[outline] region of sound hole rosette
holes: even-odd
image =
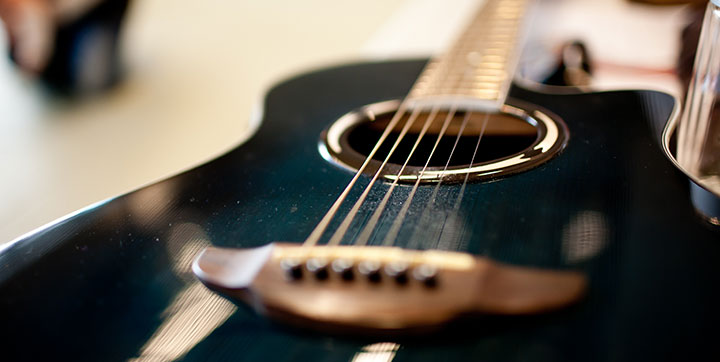
[[[379,173],[381,178],[392,181],[399,177],[399,182],[414,183],[420,178],[421,183],[450,183],[463,182],[467,176],[468,181],[488,181],[530,170],[550,160],[566,147],[569,137],[569,132],[566,125],[559,116],[532,104],[508,98],[507,103],[494,115],[527,123],[534,131],[532,141],[525,147],[493,159],[470,163],[450,165],[430,165],[423,171],[423,165],[408,164],[399,176],[402,164],[398,162],[388,162]],[[340,117],[321,133],[318,149],[322,157],[331,163],[353,172],[357,172],[367,158],[368,153],[358,151],[350,141],[352,133],[362,125],[384,118],[389,119],[398,110],[401,100],[391,100],[363,106]],[[385,155],[379,158],[377,153],[362,172],[371,176],[376,173],[382,164]],[[435,140],[438,135],[426,134],[424,138]],[[384,143],[390,144],[394,141],[390,136]],[[407,136],[414,142],[416,136]],[[444,135],[454,139],[456,135]],[[371,146],[378,141],[374,139]],[[461,111],[459,115],[465,114]]]

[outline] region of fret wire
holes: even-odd
[[[510,65],[515,59],[509,55],[516,52],[516,42],[511,40],[516,39],[519,34],[525,12],[523,7],[528,0],[489,0],[476,16],[474,21],[442,58],[433,60],[420,77],[421,81],[410,91],[410,98],[423,104],[422,100],[428,99],[445,94],[463,95],[481,100],[495,100],[500,105],[511,80],[509,76]],[[458,77],[466,77],[465,73],[469,72],[481,75],[487,75],[489,70],[496,70],[500,78],[493,82],[470,84],[464,83],[456,90],[448,90],[448,82],[453,82]],[[470,56],[479,54],[477,48],[483,48],[482,55],[488,58],[478,58],[474,61],[470,60]]]

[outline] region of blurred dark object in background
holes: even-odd
[[[43,68],[34,70],[39,76],[41,80],[53,90],[68,94],[89,94],[109,88],[120,79],[121,71],[118,54],[120,30],[130,0],[101,0],[87,10],[67,21],[49,25],[54,27],[54,40],[51,53]],[[10,56],[18,64],[16,44],[11,40]]]
[[[116,83],[120,76],[120,67],[118,53],[118,43],[121,25],[128,6],[129,0],[105,0],[77,19],[57,28],[54,51],[41,77],[51,87],[64,92],[75,93],[89,93],[105,89]]]
[[[568,86],[577,87],[590,85],[592,74],[592,70],[591,59],[587,48],[583,42],[579,40],[574,40],[566,43],[562,46],[561,55],[555,70],[541,83],[548,85],[559,86]]]

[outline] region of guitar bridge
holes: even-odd
[[[539,313],[564,307],[580,299],[586,287],[585,275],[571,271],[554,271],[505,265],[465,253],[434,250],[421,251],[379,246],[303,246],[296,244],[274,243],[254,249],[240,249],[208,248],[199,255],[193,265],[194,272],[205,284],[230,298],[243,301],[260,313],[281,321],[313,327],[381,332],[438,327],[462,315],[471,314],[520,315]]]

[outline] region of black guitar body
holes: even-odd
[[[554,159],[532,170],[491,182],[468,184],[459,213],[449,216],[449,206],[438,201],[438,215],[417,234],[418,210],[414,205],[398,240],[399,246],[414,242],[428,246],[416,235],[451,234],[452,247],[512,264],[578,269],[588,273],[590,284],[586,298],[571,308],[543,316],[463,320],[436,334],[406,338],[336,336],[283,327],[209,292],[189,270],[192,259],[206,245],[253,247],[276,241],[303,242],[351,178],[351,173],[328,163],[318,152],[318,138],[324,128],[346,112],[367,104],[404,96],[423,66],[423,60],[351,65],[312,73],[279,84],[266,97],[264,120],[254,136],[247,142],[214,161],[155,184],[93,206],[19,240],[0,254],[0,360],[126,360],[134,357],[210,361],[241,360],[318,361],[350,360],[355,356],[371,356],[378,348],[363,348],[377,342],[393,342],[394,361],[575,361],[700,360],[707,355],[716,355],[720,311],[720,235],[697,217],[689,201],[687,181],[661,151],[660,135],[675,106],[672,96],[650,91],[627,91],[569,95],[548,95],[515,88],[511,97],[543,107],[557,114],[567,123],[571,137],[566,149]],[[439,198],[451,205],[461,185],[442,185]],[[434,185],[421,185],[416,198],[418,205],[427,202]],[[410,188],[404,186],[398,192],[398,201]],[[348,198],[353,201],[360,192],[359,186]],[[390,212],[402,203],[390,202]]]

